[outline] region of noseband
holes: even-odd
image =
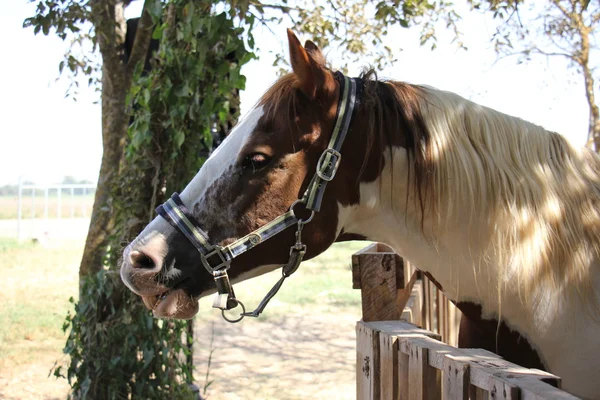
[[[211,244],[207,235],[198,225],[193,223],[194,219],[183,203],[178,194],[174,193],[170,199],[156,209],[157,213],[185,236],[199,252],[202,264],[207,271],[213,276],[218,292],[212,307],[221,309],[223,318],[230,322],[238,322],[246,316],[257,317],[261,314],[268,303],[280,289],[285,279],[295,272],[301,263],[306,252],[306,246],[302,241],[302,228],[313,219],[315,213],[319,212],[327,183],[334,179],[341,160],[341,148],[345,139],[362,86],[362,80],[358,78],[349,78],[337,71],[335,75],[340,85],[341,97],[337,107],[335,124],[327,149],[321,154],[316,167],[316,171],[303,196],[292,204],[287,212],[277,217],[267,224],[226,246]],[[288,262],[282,267],[282,276],[253,312],[247,312],[242,302],[237,299],[227,273],[233,259],[293,225],[296,225],[296,241],[291,247]],[[294,210],[298,205],[302,205],[312,213],[307,219],[298,218]],[[224,312],[239,306],[243,309],[238,319],[229,319]]]

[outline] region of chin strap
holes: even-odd
[[[346,137],[362,84],[360,78],[349,78],[336,71],[335,76],[340,84],[340,100],[337,108],[335,125],[327,148],[321,155],[318,161],[315,174],[311,180],[302,198],[295,201],[287,212],[277,217],[267,224],[226,246],[212,245],[208,236],[199,226],[177,193],[156,209],[157,213],[185,236],[199,252],[203,267],[213,276],[217,291],[212,307],[221,309],[223,318],[232,323],[238,322],[247,316],[257,318],[280,289],[284,281],[297,270],[306,253],[306,246],[302,241],[302,230],[320,209],[327,183],[333,180],[341,161],[341,148]],[[253,312],[247,312],[243,303],[237,299],[227,273],[233,259],[293,225],[297,225],[296,242],[290,249],[288,262],[282,267],[282,276]],[[302,220],[295,215],[294,208],[301,203],[312,213],[308,219]],[[229,319],[224,311],[236,308],[239,304],[243,311],[237,319]]]

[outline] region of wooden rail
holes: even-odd
[[[388,246],[376,243],[352,255],[353,287],[361,290],[363,320],[357,323],[357,400],[400,399],[404,400],[457,399],[485,400],[490,399],[525,399],[530,400],[555,399],[564,400],[577,398],[560,390],[560,378],[540,370],[525,368],[509,362],[497,355],[482,349],[456,349],[460,312],[429,279],[403,260]]]
[[[403,321],[390,321],[368,322],[360,321],[357,325],[357,399],[402,399],[417,400],[454,399],[458,400],[503,399],[539,400],[546,399],[572,400],[577,398],[557,388],[560,387],[560,378],[546,372],[534,369],[528,369],[506,361],[493,353],[479,349],[459,349],[439,341],[439,335]]]

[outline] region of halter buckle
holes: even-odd
[[[317,165],[316,174],[323,180],[328,182],[334,179],[336,173],[341,161],[341,153],[333,148],[327,148],[321,155],[318,161]],[[327,155],[331,157],[328,164],[325,164],[325,160]]]
[[[223,251],[223,247],[217,245],[214,246],[214,250],[210,252],[205,255],[201,255],[201,261],[204,267],[209,271],[213,273],[217,270],[222,269],[222,267],[225,267],[225,270],[229,268],[230,260],[227,260],[225,256]],[[209,259],[216,255],[220,258],[216,261],[221,261],[216,266],[212,266]]]
[[[218,308],[222,310],[229,310],[234,308],[238,306],[239,301],[236,299],[234,291],[232,287],[226,270],[218,270],[214,272],[213,276],[217,290],[217,294],[213,302],[213,308]]]

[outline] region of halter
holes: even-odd
[[[226,246],[211,244],[207,234],[198,226],[177,193],[156,209],[157,213],[185,236],[199,252],[202,264],[207,271],[214,277],[217,293],[212,307],[221,309],[223,318],[232,323],[238,322],[246,316],[257,317],[261,314],[268,303],[280,289],[285,279],[294,273],[301,263],[306,252],[306,246],[302,241],[302,230],[305,224],[309,223],[320,209],[327,183],[333,180],[341,161],[340,151],[347,133],[362,85],[361,78],[349,78],[336,71],[335,76],[340,84],[341,97],[337,107],[335,125],[327,148],[321,155],[317,164],[315,173],[302,197],[294,202],[287,212],[277,217],[267,224]],[[237,299],[227,273],[233,259],[293,225],[297,226],[295,243],[291,246],[289,259],[282,269],[282,276],[253,312],[247,312],[243,303]],[[311,215],[304,220],[296,216],[294,208],[302,203],[306,209],[311,211]],[[240,305],[243,310],[238,319],[229,319],[224,312],[235,308]]]

